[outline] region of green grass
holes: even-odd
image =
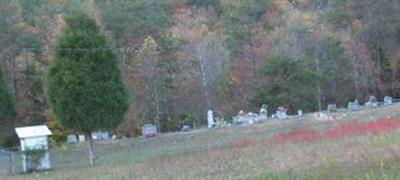
[[[304,180],[320,180],[339,179],[343,180],[350,179],[348,180],[357,179],[372,179],[376,180],[380,179],[384,180],[389,179],[400,179],[400,159],[397,158],[386,162],[371,162],[360,165],[356,167],[349,167],[344,164],[338,165],[324,166],[317,168],[312,168],[304,170],[288,170],[283,172],[273,171],[267,171],[259,175],[248,178],[251,179],[257,179],[262,180],[266,179],[285,180],[289,179]]]

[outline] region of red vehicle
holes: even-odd
[[[142,126],[142,132],[143,136],[148,137],[154,137],[158,135],[158,130],[156,126],[152,124],[146,124]]]

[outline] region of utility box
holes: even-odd
[[[23,127],[15,128],[17,134],[20,140],[20,149],[22,152],[22,165],[24,173],[34,171],[40,171],[47,170],[51,169],[50,157],[48,143],[48,136],[53,135],[49,129],[46,125],[40,125],[36,126]]]

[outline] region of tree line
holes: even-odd
[[[48,85],[54,81],[47,76],[52,74],[51,68],[58,62],[53,60],[65,54],[84,59],[83,54],[92,52],[92,56],[106,57],[115,60],[130,98],[124,97],[127,111],[118,127],[112,128],[114,132],[123,135],[135,135],[138,127],[144,123],[150,122],[159,124],[162,131],[175,131],[184,123],[196,126],[204,125],[207,109],[213,109],[227,120],[241,110],[257,111],[262,104],[269,104],[269,111],[274,111],[277,106],[289,106],[292,113],[300,109],[308,112],[326,108],[327,104],[335,103],[342,107],[354,98],[364,102],[369,95],[399,97],[400,79],[400,2],[390,0],[368,1],[313,0],[309,1],[291,0],[209,0],[205,1],[189,0],[148,0],[126,1],[100,0],[56,0],[52,1],[42,0],[5,0],[0,2],[0,55],[3,74],[1,107],[5,106],[6,113],[0,113],[3,119],[14,119],[10,126],[60,122],[60,115],[52,106],[62,95],[54,95],[52,100]],[[99,42],[104,38],[96,38],[95,33],[103,34],[108,45],[72,46],[58,45],[58,39],[65,36],[64,28],[68,27],[68,14],[73,14],[75,9],[83,9],[98,28],[96,33],[85,32]],[[97,78],[97,71],[109,72],[110,65],[103,69],[100,61],[93,61],[93,67],[88,65],[93,78]],[[86,102],[91,106],[88,100],[78,98],[76,102]],[[99,88],[97,92],[99,96],[105,88]],[[67,79],[69,75],[57,75]],[[89,29],[93,24],[83,26]],[[60,126],[64,123],[54,123]]]

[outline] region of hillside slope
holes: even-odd
[[[85,146],[78,146],[55,150],[52,154],[54,171],[24,175],[19,175],[12,177],[0,176],[1,178],[24,179],[36,178],[45,179],[176,179],[267,179],[273,178],[284,179],[318,179],[391,178],[398,177],[400,138],[400,103],[386,107],[350,112],[345,111],[335,114],[343,119],[331,121],[322,121],[313,119],[314,115],[309,113],[302,121],[296,118],[289,120],[272,120],[254,125],[210,130],[200,130],[187,133],[167,133],[151,139],[135,138],[97,144],[99,163],[96,167],[88,167],[88,162],[84,158]]]

